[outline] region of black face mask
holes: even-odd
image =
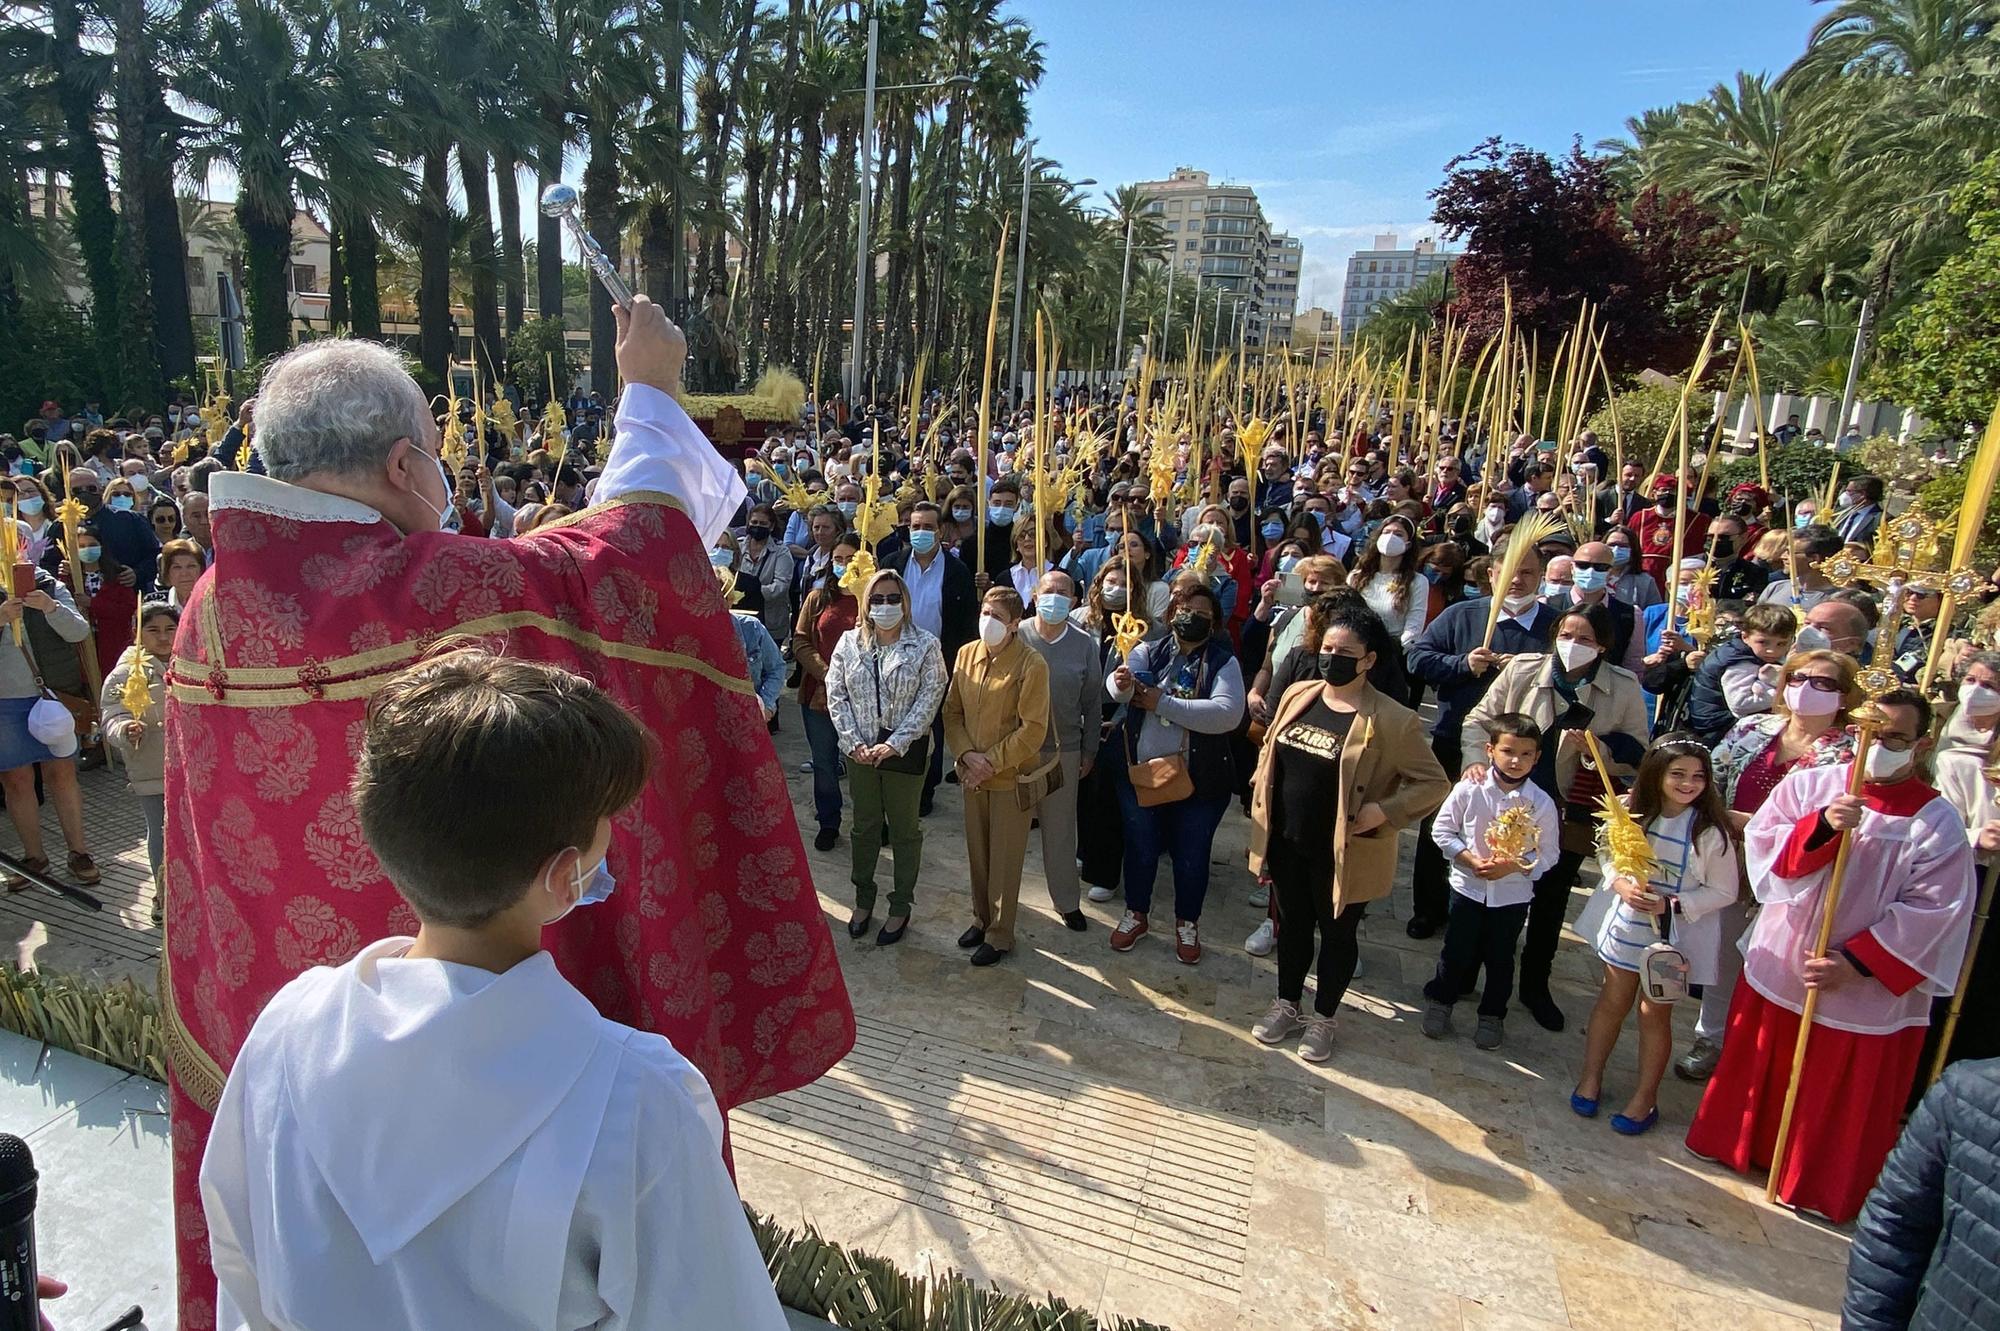
[[[1358,677],[1360,663],[1357,658],[1335,653],[1319,653],[1320,678],[1337,687],[1348,685]]]
[[[1731,538],[1717,538],[1714,542],[1714,558],[1725,561],[1734,557],[1736,550],[1735,541]]]
[[[751,526],[746,528],[746,533],[751,539],[760,541],[767,540],[772,534],[772,528],[764,526]]]
[[[1172,620],[1172,629],[1179,640],[1192,646],[1206,642],[1212,633],[1212,621],[1206,616],[1183,612]]]
[[[1233,496],[1228,501],[1228,507],[1234,512],[1240,513],[1246,511],[1249,506],[1249,500],[1242,496]]]

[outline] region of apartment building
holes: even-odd
[[[1399,237],[1394,233],[1376,234],[1373,248],[1355,252],[1348,262],[1340,310],[1341,332],[1350,336],[1359,329],[1376,306],[1412,288],[1438,272],[1447,271],[1458,254],[1438,251],[1435,240],[1422,239],[1409,249],[1399,248]]]

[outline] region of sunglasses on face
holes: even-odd
[[[80,498],[101,496],[102,491],[97,487],[72,487],[72,493]]]
[[[1822,693],[1837,693],[1842,691],[1839,681],[1830,677],[1811,675],[1795,675],[1792,680]]]
[[[896,606],[902,604],[903,597],[899,594],[880,594],[869,597],[869,606]]]
[[[1579,560],[1574,561],[1574,568],[1608,572],[1614,567],[1610,562],[1596,562]]]

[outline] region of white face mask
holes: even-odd
[[[544,923],[544,927],[556,924],[581,905],[596,904],[608,898],[615,889],[615,880],[609,870],[608,859],[599,863],[587,879],[582,873],[580,860],[573,870],[572,881],[578,889],[578,896],[555,916]]]
[[[1507,511],[1504,507],[1494,506],[1488,506],[1485,511],[1486,519],[1489,525],[1496,528],[1503,524],[1507,515]]]
[[[2000,712],[2000,692],[1979,683],[1967,683],[1959,692],[1960,705],[1970,716],[1991,716]]]
[[[868,612],[870,621],[876,628],[884,630],[895,628],[902,621],[903,611],[902,605],[876,605],[870,607]]]
[[[1887,782],[1900,779],[1908,772],[1914,761],[1914,751],[1892,751],[1878,744],[1871,747],[1867,755],[1866,768],[1868,779],[1874,782]]]
[[[982,642],[990,649],[998,649],[1006,642],[1011,631],[1011,626],[990,613],[982,613],[979,622],[979,631]]]
[[[1377,536],[1376,548],[1383,556],[1398,557],[1404,554],[1408,548],[1408,541],[1399,531],[1385,531]]]
[[[1509,595],[1503,599],[1503,607],[1512,615],[1520,615],[1526,613],[1536,604],[1537,598],[1534,592],[1520,595]]]
[[[1558,641],[1555,645],[1555,651],[1565,670],[1573,674],[1600,656],[1600,649],[1593,645],[1570,639]]]

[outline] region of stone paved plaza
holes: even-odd
[[[1121,957],[1105,945],[1117,902],[1086,906],[1092,932],[1071,934],[1052,912],[1031,845],[1017,952],[1000,966],[974,971],[954,943],[970,916],[958,791],[944,786],[930,821],[913,928],[896,948],[848,940],[848,841],[812,861],[861,1024],[855,1053],[816,1085],[732,1116],[741,1186],[758,1210],[917,1270],[927,1264],[1185,1331],[1339,1328],[1833,1330],[1844,1275],[1845,1235],[1761,1202],[1761,1187],[1693,1159],[1680,1146],[1696,1090],[1668,1078],[1659,1130],[1635,1140],[1574,1117],[1566,1107],[1594,987],[1594,962],[1580,942],[1567,938],[1557,977],[1570,1031],[1550,1036],[1517,1012],[1498,1053],[1475,1051],[1465,1005],[1457,1038],[1433,1043],[1418,1033],[1418,988],[1432,969],[1436,945],[1406,939],[1407,888],[1374,910],[1362,931],[1364,970],[1345,1002],[1334,1061],[1320,1068],[1252,1041],[1248,1028],[1274,995],[1275,965],[1240,951],[1261,914],[1246,904],[1245,822],[1232,812],[1218,840],[1200,966],[1181,966],[1158,935]],[[106,883],[101,917],[35,892],[0,899],[0,925],[13,958],[150,980],[160,935],[149,927],[139,815],[113,774],[84,777]],[[810,784],[795,710],[788,700],[780,749],[796,809],[810,827]],[[1628,1030],[1607,1080],[1608,1103],[1621,1101],[1633,1070],[1637,1031]]]

